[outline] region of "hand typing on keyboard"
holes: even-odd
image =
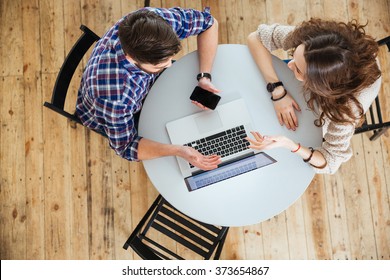
[[[221,157],[217,155],[203,155],[192,147],[185,146],[181,146],[181,151],[179,155],[191,164],[203,170],[211,170],[217,168],[219,163],[221,163]]]

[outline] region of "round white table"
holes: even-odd
[[[278,161],[266,167],[245,174],[245,180],[240,176],[190,192],[186,187],[175,157],[166,157],[142,161],[152,183],[167,201],[179,210],[193,218],[206,223],[225,226],[241,226],[255,224],[273,217],[286,209],[302,195],[314,177],[314,170],[297,155],[285,149],[277,148],[266,152]],[[299,104],[303,112],[298,112],[299,128],[294,132],[279,125],[269,93],[266,90],[266,84],[251,56],[246,45],[228,45],[219,45],[212,72],[214,86],[221,90],[221,104],[228,102],[240,96],[244,99],[251,117],[253,129],[265,135],[283,134],[306,146],[319,147],[322,142],[322,129],[314,125],[315,116],[307,107],[301,92],[301,86],[285,63],[277,57],[273,57],[273,63],[280,79]],[[196,77],[199,68],[197,52],[192,52],[177,61],[161,75],[153,86],[145,102],[140,116],[139,135],[163,143],[170,143],[166,128],[166,123],[175,119],[202,111],[190,102],[189,97],[193,89],[197,84]]]

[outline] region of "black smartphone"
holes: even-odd
[[[199,103],[208,108],[214,110],[216,107],[221,98],[221,96],[213,93],[202,88],[198,86],[196,86],[192,93],[190,97],[191,100],[199,102]]]

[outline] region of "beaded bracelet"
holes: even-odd
[[[311,147],[309,147],[309,148],[311,152],[310,156],[306,159],[304,159],[302,160],[306,163],[310,161],[313,155],[314,151],[315,150]]]
[[[301,145],[299,142],[298,145],[297,149],[291,151],[292,153],[296,153],[301,147]]]

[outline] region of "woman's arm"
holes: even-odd
[[[324,169],[327,165],[327,161],[322,153],[309,147],[303,147],[300,143],[296,143],[287,137],[283,136],[263,136],[257,132],[251,132],[254,138],[254,139],[248,137],[246,138],[250,143],[249,147],[254,149],[261,150],[267,150],[279,147],[285,148],[298,155],[306,162],[310,164],[314,167],[320,169]]]
[[[256,31],[251,33],[248,37],[247,41],[248,47],[252,56],[262,75],[266,83],[274,83],[280,81],[275,70],[273,66],[272,60],[272,56],[269,50],[264,45],[260,39],[258,35],[260,31]],[[300,111],[300,107],[291,96],[292,95],[288,94],[284,97],[285,92],[285,88],[283,86],[279,86],[272,92],[272,96],[275,101],[273,101],[274,108],[280,125],[285,125],[289,129],[295,130],[298,125],[298,120],[294,110]],[[275,38],[267,38],[267,40],[272,40]],[[269,32],[272,34],[274,32]]]

